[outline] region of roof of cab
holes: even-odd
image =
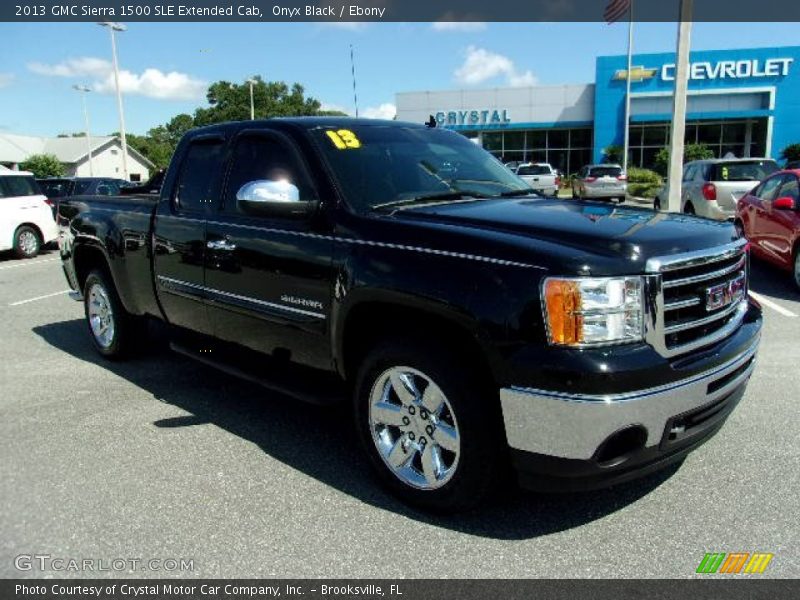
[[[276,124],[284,124],[307,130],[319,127],[337,127],[344,128],[349,127],[382,126],[413,128],[426,128],[426,124],[391,120],[373,119],[335,116],[307,116],[303,117],[279,117],[249,121],[232,121],[210,125],[191,130],[191,134],[195,135],[212,134],[216,132],[224,131],[235,126],[252,128],[256,129],[260,126],[266,126]]]

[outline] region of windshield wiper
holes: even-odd
[[[488,198],[485,194],[475,192],[459,191],[453,190],[421,195],[409,198],[395,200],[371,206],[372,210],[377,210],[397,206],[408,205],[430,201],[445,200],[461,200],[475,198]]]

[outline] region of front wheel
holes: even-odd
[[[129,354],[134,347],[134,337],[137,333],[134,325],[135,317],[126,311],[108,274],[100,270],[94,270],[87,277],[84,288],[84,301],[85,315],[90,335],[95,347],[99,353],[108,358],[121,358]]]
[[[41,241],[38,233],[33,227],[23,225],[19,227],[15,233],[14,242],[14,249],[15,255],[19,258],[32,258],[38,255],[41,247]]]
[[[493,488],[504,463],[499,401],[464,362],[457,360],[452,349],[434,349],[431,343],[412,343],[398,340],[380,344],[367,354],[359,374],[354,397],[357,429],[372,464],[383,483],[404,502],[427,509],[446,511],[466,509],[482,502]]]

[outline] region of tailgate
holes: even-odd
[[[758,181],[751,180],[749,181],[725,181],[713,182],[716,189],[716,196],[719,207],[726,211],[734,211],[738,200],[758,185]]]

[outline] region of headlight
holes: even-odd
[[[546,278],[543,285],[543,301],[548,341],[552,344],[570,346],[597,345],[640,341],[643,337],[642,279],[638,277],[618,277],[614,278]]]

